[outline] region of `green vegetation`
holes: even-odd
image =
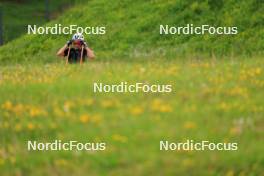
[[[1,175],[66,175],[116,175],[187,175],[247,175],[263,175],[263,168],[264,156],[262,150],[264,146],[261,140],[263,134],[264,90],[264,61],[260,58],[242,60],[200,61],[193,60],[164,62],[157,60],[146,62],[135,62],[128,64],[124,62],[117,62],[105,63],[95,62],[81,66],[77,65],[66,67],[62,64],[55,64],[43,66],[7,66],[0,69],[4,76],[0,84],[0,112],[2,116],[0,126],[1,139],[0,156],[0,168]],[[106,152],[75,152],[71,151],[58,152],[54,151],[32,152],[27,151],[27,140],[33,140],[49,142],[58,139],[65,141],[74,140],[85,142],[107,142],[107,148]],[[93,82],[102,82],[106,84],[115,84],[125,80],[131,84],[137,82],[147,82],[151,84],[173,84],[173,93],[164,94],[98,93],[93,93]],[[168,140],[172,142],[180,142],[190,139],[197,141],[208,140],[212,142],[238,142],[239,151],[163,151],[159,151],[159,140]]]
[[[32,24],[40,25],[46,23],[47,21],[45,15],[46,11],[45,6],[45,1],[27,0],[21,0],[23,1],[16,0],[12,0],[10,1],[6,1],[0,2],[0,6],[3,11],[4,34],[4,39],[5,43],[9,42],[11,40],[15,39],[20,36],[26,33],[27,31],[27,25]],[[82,1],[83,0],[58,0],[54,1],[50,1],[49,6],[50,18],[53,19],[55,18],[69,7],[74,4]]]
[[[149,1],[129,0],[120,1],[92,0],[75,6],[56,19],[45,25],[50,26],[57,23],[66,25],[75,24],[83,26],[107,26],[107,35],[86,36],[89,45],[95,51],[97,58],[81,66],[78,64],[65,66],[64,61],[55,56],[56,51],[72,36],[38,35],[25,35],[5,45],[0,48],[0,175],[25,175],[29,176],[54,175],[162,175],[250,175],[254,176],[263,175],[264,156],[263,151],[264,106],[263,13],[263,4],[261,0],[196,1],[192,0]],[[233,36],[159,36],[159,24],[182,25],[187,23],[226,26],[238,26],[240,34]],[[35,152],[27,151],[27,140],[36,140],[40,142],[53,142],[56,138],[65,142],[72,140],[83,142],[107,142],[107,150],[102,152],[51,151]],[[101,82],[108,84],[116,84],[124,81],[131,83],[142,82],[150,84],[173,84],[173,92],[160,94],[152,93],[93,93],[93,82]],[[159,151],[159,140],[167,140],[174,142],[185,142],[188,138],[198,142],[206,140],[216,143],[221,142],[238,142],[238,151]]]
[[[264,6],[262,2],[258,0],[245,0],[241,1],[231,0],[221,3],[223,1],[210,1],[197,3],[197,1],[191,0],[186,1],[178,0],[172,1],[165,3],[161,0],[153,1],[143,1],[136,0],[116,1],[99,0],[95,1],[88,1],[81,4],[70,10],[62,16],[46,25],[48,26],[56,23],[65,25],[76,24],[82,26],[107,26],[107,34],[102,36],[86,36],[91,47],[95,50],[98,57],[103,60],[111,58],[122,58],[149,57],[163,56],[167,58],[172,58],[190,55],[204,55],[209,56],[213,55],[222,56],[260,55],[263,54],[264,48],[263,16]],[[27,61],[32,62],[51,62],[55,60],[54,52],[70,38],[70,36],[40,35],[35,36],[24,36],[0,49],[1,54],[0,58],[1,62],[23,62]],[[206,24],[224,26],[237,26],[239,30],[239,34],[234,36],[185,35],[175,36],[159,36],[159,24],[178,25],[184,25],[188,23],[192,23],[196,25]],[[16,49],[15,53],[9,51],[14,49]]]

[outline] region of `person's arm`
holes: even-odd
[[[95,57],[93,50],[89,48],[86,42],[84,40],[82,44],[84,45],[84,49],[86,50],[86,54],[88,58],[92,59],[96,58]]]
[[[64,57],[64,52],[68,47],[66,43],[61,49],[60,48],[56,55],[60,57]]]
[[[92,50],[86,46],[85,49],[86,49],[87,57],[91,59],[94,59],[95,57],[93,50]]]
[[[64,51],[68,48],[70,48],[68,47],[72,44],[72,40],[70,40],[60,49],[59,50],[56,55],[62,57],[64,57]]]

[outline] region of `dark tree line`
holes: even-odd
[[[0,8],[0,45],[3,45],[4,41],[3,40],[3,15],[1,5]]]
[[[0,46],[4,44],[4,40],[3,35],[4,35],[3,26],[3,9],[0,4]],[[50,18],[50,9],[49,11],[50,5],[50,0],[45,0],[45,17],[48,22]],[[28,1],[26,0],[8,0],[8,2],[21,3],[25,3]]]

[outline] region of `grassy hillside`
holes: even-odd
[[[58,23],[66,25],[75,24],[83,26],[107,26],[107,34],[102,36],[95,35],[86,37],[90,45],[96,52],[98,58],[103,59],[122,57],[124,56],[132,58],[137,57],[143,57],[164,56],[168,58],[175,58],[175,56],[205,54],[203,55],[230,55],[234,56],[249,55],[259,55],[263,54],[264,48],[263,30],[264,24],[264,6],[262,1],[258,0],[246,0],[238,1],[234,0],[224,1],[201,1],[199,2],[192,0],[185,1],[181,0],[176,0],[165,2],[163,0],[149,1],[137,1],[128,0],[120,2],[120,1],[95,0],[93,1],[88,1],[70,10],[58,19],[46,25]],[[5,62],[16,61],[51,62],[55,60],[54,55],[57,49],[65,43],[70,37],[62,35],[58,36],[43,36],[40,35],[36,36],[25,36],[5,46],[0,49],[1,55],[0,57],[1,63]],[[237,26],[239,30],[239,34],[234,36],[223,36],[195,35],[159,36],[159,24],[178,25],[184,25],[188,23],[192,23],[196,25],[207,24],[219,26]],[[16,52],[12,52],[15,48]]]

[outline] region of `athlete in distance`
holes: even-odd
[[[92,59],[95,57],[93,52],[88,46],[84,39],[84,37],[81,33],[77,33],[73,35],[72,39],[67,42],[57,53],[57,56],[63,57],[67,56],[66,64],[69,63],[81,63],[85,61],[86,59],[86,57]]]

